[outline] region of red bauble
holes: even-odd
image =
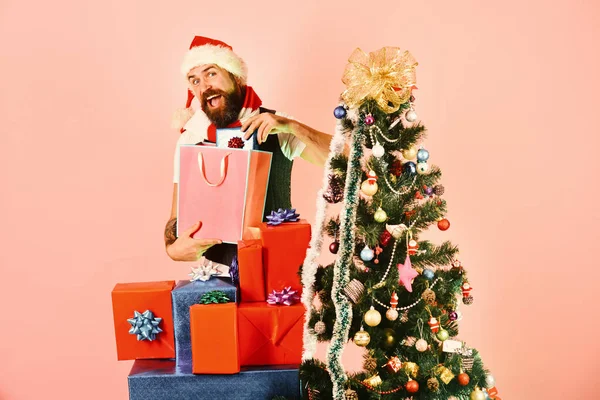
[[[338,254],[337,253],[339,249],[339,242],[335,241],[336,242],[332,242],[329,247],[330,252],[334,254]]]
[[[466,373],[462,373],[458,375],[457,379],[458,381],[461,386],[466,386],[469,384],[470,380],[470,378],[468,374]]]
[[[446,231],[450,226],[450,222],[446,219],[445,218],[438,221],[438,228],[443,231]]]
[[[409,393],[415,393],[419,390],[419,386],[418,382],[414,380],[410,380],[406,385],[406,391]]]

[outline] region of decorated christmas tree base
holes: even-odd
[[[203,399],[270,400],[277,396],[282,396],[290,400],[300,398],[300,392],[297,366],[279,366],[249,367],[243,368],[239,374],[233,375],[196,375],[192,374],[191,366],[181,365],[177,367],[175,361],[169,360],[136,360],[128,377],[130,400],[146,400]]]

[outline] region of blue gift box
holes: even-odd
[[[289,399],[300,399],[299,375],[297,366],[272,366],[243,368],[239,374],[233,375],[196,375],[192,374],[190,365],[177,366],[173,360],[136,360],[128,377],[129,395],[129,400],[144,400],[209,399],[213,400],[226,399],[270,400],[276,396],[283,396]]]
[[[187,364],[191,366],[192,358],[190,332],[190,306],[198,303],[203,294],[216,290],[224,292],[230,299],[233,303],[237,301],[237,289],[229,279],[213,278],[205,282],[199,281],[190,282],[189,280],[179,281],[172,292],[173,315],[175,335],[175,345],[177,365]],[[210,325],[206,327],[210,330]]]
[[[258,150],[259,148],[256,133],[253,133],[251,137],[247,140],[244,140],[243,137],[245,133],[241,132],[241,128],[224,128],[216,130],[216,146],[220,148],[229,148],[228,144],[231,139],[235,137],[242,139],[244,144],[243,149],[246,150]]]

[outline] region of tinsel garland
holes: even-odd
[[[309,324],[312,310],[312,304],[314,296],[314,288],[315,278],[318,268],[317,259],[321,253],[323,241],[323,231],[325,226],[327,203],[322,195],[328,190],[329,181],[328,176],[332,172],[331,163],[331,159],[338,154],[342,152],[345,143],[342,122],[338,121],[334,135],[330,143],[330,152],[324,170],[323,182],[322,187],[317,195],[317,209],[315,222],[314,226],[315,230],[312,235],[309,247],[303,264],[302,273],[302,279],[303,289],[301,298],[305,308],[305,313],[303,337],[303,360],[312,359],[316,351],[317,341],[317,337],[312,330]]]
[[[355,233],[356,211],[358,201],[360,180],[362,175],[361,159],[363,155],[363,142],[364,138],[363,127],[357,126],[352,133],[352,143],[347,168],[344,198],[344,208],[342,212],[340,227],[340,255],[334,264],[334,275],[331,296],[335,307],[336,319],[330,344],[327,353],[327,363],[333,385],[333,399],[342,400],[344,396],[345,383],[347,379],[341,360],[344,346],[348,340],[349,331],[352,319],[352,304],[343,292],[349,281],[349,268],[352,263],[355,244]]]

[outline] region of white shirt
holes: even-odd
[[[176,146],[174,157],[174,170],[173,183],[179,183],[180,145],[197,144],[207,139],[207,128],[211,123],[206,115],[201,111],[197,111],[188,122],[184,126],[185,130],[178,139]],[[281,150],[286,157],[291,160],[301,155],[307,145],[297,137],[290,133],[279,133],[277,134]],[[277,112],[274,114],[292,119],[294,119],[283,113]]]

